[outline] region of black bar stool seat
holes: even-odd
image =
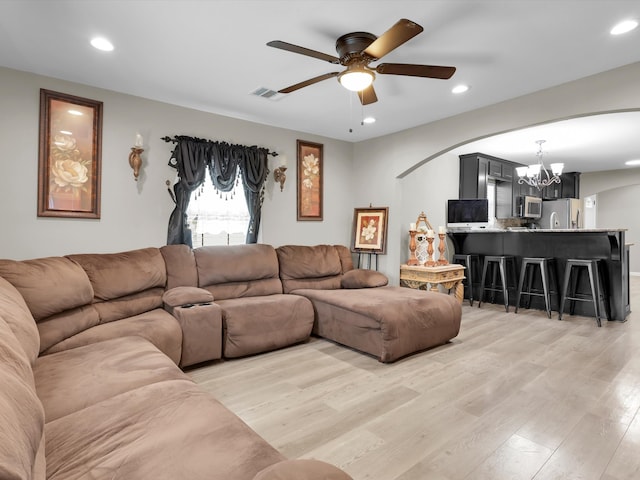
[[[511,266],[512,277],[514,286],[517,278],[515,262],[515,258],[509,255],[497,256],[488,255],[484,257],[483,268],[478,305],[479,309],[484,299],[485,291],[492,291],[492,296],[491,301],[493,302],[495,298],[495,291],[502,292],[504,301],[505,310],[509,312],[508,282],[507,265]],[[492,270],[491,284],[487,287],[486,280],[487,273],[490,266]],[[500,284],[497,283],[497,273],[500,273]]]
[[[522,295],[527,296],[527,304],[526,308],[529,308],[531,303],[531,296],[540,296],[544,297],[545,303],[545,308],[548,318],[551,318],[551,294],[559,295],[558,289],[557,272],[554,258],[544,257],[524,257],[521,264],[520,277],[516,296],[515,313],[518,313],[521,297]],[[542,284],[542,291],[538,290],[532,290],[533,281],[536,265],[540,273]],[[553,280],[556,290],[552,292],[550,280]],[[526,290],[523,290],[525,279],[527,280]]]
[[[559,310],[559,320],[562,320],[565,302],[566,300],[570,300],[570,314],[574,315],[575,305],[575,301],[583,301],[592,302],[594,307],[596,319],[598,327],[601,327],[601,323],[602,311],[601,304],[603,305],[606,319],[610,320],[610,310],[608,300],[608,294],[606,290],[606,283],[603,278],[604,273],[601,267],[601,261],[597,259],[568,259],[565,272],[560,305]],[[576,292],[580,277],[585,270],[588,274],[590,290],[590,293],[578,293]]]
[[[468,298],[470,306],[473,306],[474,296],[474,283],[477,274],[475,272],[480,270],[480,257],[476,254],[454,254],[452,258],[452,263],[463,265],[466,267],[466,274],[463,283],[467,287]],[[474,262],[478,269],[477,271]]]

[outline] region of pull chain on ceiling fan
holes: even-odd
[[[423,31],[421,26],[407,19],[401,19],[380,37],[367,32],[355,32],[346,34],[338,38],[336,42],[336,50],[340,57],[334,56],[278,40],[267,42],[268,46],[311,57],[337,65],[341,65],[347,68],[340,72],[330,72],[295,84],[279,90],[279,93],[290,93],[300,89],[337,76],[339,81],[345,88],[357,92],[362,105],[372,104],[378,100],[373,85],[375,74],[386,74],[441,79],[449,79],[456,71],[456,67],[393,63],[383,63],[373,67],[368,64],[380,59]]]

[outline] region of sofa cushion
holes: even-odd
[[[86,273],[79,265],[64,257],[49,257],[38,259],[21,261],[7,260],[0,260],[0,275],[13,284],[23,297],[35,320],[39,321],[52,315],[91,303],[94,293]]]
[[[208,289],[217,301],[223,299],[277,294],[282,294],[282,285],[280,281],[278,260],[273,246],[262,244],[248,244],[246,245],[201,247],[194,250],[198,274],[199,287]]]
[[[164,293],[164,288],[156,287],[139,292],[106,301],[98,301],[92,305],[98,314],[100,323],[106,323],[118,320],[146,312],[163,307],[162,296]]]
[[[44,352],[54,345],[81,332],[99,324],[100,321],[98,313],[92,305],[87,305],[65,311],[42,320],[37,325],[40,337],[40,353]]]
[[[224,329],[223,338],[223,355],[228,358],[243,356],[271,350],[308,340],[313,326],[314,316],[312,305],[307,299],[291,295],[280,294],[260,297],[253,297],[221,300],[216,302],[222,309],[223,325]]]
[[[181,352],[182,334],[179,324],[175,318],[161,308],[123,319],[116,322],[104,323],[79,333],[56,344],[43,353],[48,354],[95,343],[110,339],[129,336],[140,336],[148,340],[169,357],[177,364],[180,359]]]
[[[362,269],[356,269],[348,271],[344,274],[341,280],[341,287],[347,289],[370,288],[384,286],[388,284],[388,278],[383,274],[377,271]]]
[[[11,373],[29,384],[34,388],[33,374],[30,362],[24,350],[14,334],[9,324],[4,319],[6,313],[0,310],[0,363],[5,371]]]
[[[354,268],[352,255],[350,249],[343,245],[333,245],[339,255],[342,269],[342,272],[345,273],[353,269]]]
[[[94,292],[86,272],[78,264],[67,258],[61,257],[48,257],[39,259],[20,261],[0,260],[0,274],[13,284],[20,293],[37,323],[39,334],[39,352],[43,352],[56,343],[99,323],[98,315],[91,305]]]
[[[99,480],[166,479],[213,480],[251,479],[261,470],[272,464],[282,461],[284,457],[224,406],[189,380],[173,380],[151,384],[126,392],[50,422],[46,424],[47,452],[47,480],[69,480],[89,478]]]
[[[178,245],[167,245],[160,248],[160,251],[164,259],[166,267],[167,281],[166,289],[170,289],[180,286],[191,286],[196,287],[198,284],[198,277],[194,255],[192,249],[186,245],[180,244]]]
[[[36,324],[24,300],[16,288],[4,278],[0,277],[0,316],[4,317],[6,322],[11,329],[28,359],[29,363],[33,365],[38,355],[40,347],[40,340]]]
[[[276,248],[280,269],[280,274],[285,294],[300,288],[327,289],[339,289],[342,270],[341,258],[336,248],[330,245],[304,246],[292,245],[287,245]]]
[[[314,459],[297,459],[293,460],[286,460],[270,466],[266,468],[256,475],[253,480],[353,480],[352,477],[333,465]]]
[[[35,391],[33,377],[28,359],[26,355],[8,324],[0,317],[0,479],[31,480],[36,469],[36,460],[42,441],[44,422],[44,412]]]
[[[78,263],[86,272],[94,289],[94,296],[100,300],[110,300],[156,287],[165,287],[166,281],[166,269],[162,255],[158,248],[146,248],[124,252],[111,254],[84,254],[70,255],[66,257]]]
[[[128,336],[104,341],[40,357],[35,364],[34,373],[38,395],[44,407],[46,423],[54,420],[130,390],[161,381],[185,378],[184,374],[170,359],[147,340],[137,336]]]

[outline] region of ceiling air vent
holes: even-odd
[[[264,87],[260,87],[250,93],[252,95],[264,98],[270,100],[278,100],[286,95],[283,95],[271,89]]]

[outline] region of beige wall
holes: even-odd
[[[380,259],[380,269],[397,284],[400,264],[406,259],[406,226],[408,219],[424,210],[428,217],[438,223],[444,218],[446,198],[457,198],[457,188],[453,189],[451,175],[458,171],[457,158],[443,156],[447,151],[473,140],[550,121],[591,114],[640,108],[640,62],[610,71],[463,114],[369,141],[356,144],[354,154],[354,168],[359,172],[360,180],[356,185],[355,202],[390,207],[390,219],[388,243],[388,254]],[[469,94],[481,94],[472,90]],[[442,156],[436,163],[432,161]]]
[[[159,139],[164,136],[187,135],[242,144],[264,146],[281,155],[271,162],[271,170],[286,158],[288,179],[282,194],[270,175],[263,208],[261,241],[277,245],[284,244],[349,243],[353,211],[351,187],[353,146],[349,143],[229,118],[118,93],[8,69],[0,67],[0,131],[2,183],[0,189],[0,258],[20,259],[85,252],[112,252],[149,246],[162,246],[166,241],[167,220],[174,206],[166,190],[165,181],[175,179],[175,171],[167,166],[172,146]],[[103,101],[102,196],[102,214],[100,220],[49,218],[37,218],[37,185],[39,94],[41,88]],[[324,144],[325,180],[324,222],[296,222],[295,144],[298,138]],[[127,160],[137,132],[145,137],[144,165],[139,181],[135,182]]]
[[[406,260],[407,226],[423,210],[434,226],[444,224],[446,199],[457,197],[458,158],[446,152],[460,145],[480,138],[545,122],[594,113],[640,108],[640,62],[574,82],[373,140],[353,144],[288,130],[275,128],[22,72],[0,68],[0,138],[4,147],[0,162],[3,180],[0,196],[0,257],[22,258],[90,251],[105,252],[165,244],[167,218],[173,207],[165,188],[165,180],[174,178],[174,171],[167,166],[171,145],[159,140],[164,135],[184,134],[238,143],[263,146],[281,153],[287,160],[289,179],[282,194],[270,178],[264,205],[261,241],[276,245],[285,244],[350,243],[353,207],[386,206],[390,208],[388,254],[379,258],[379,268],[397,284],[400,264]],[[102,218],[98,220],[38,218],[36,214],[39,88],[44,88],[104,101],[102,205]],[[325,210],[323,222],[296,222],[295,142],[298,137],[325,145]],[[138,131],[146,138],[143,173],[139,183],[135,183],[126,159]],[[588,194],[589,179],[583,183],[583,193]]]
[[[627,228],[625,241],[634,245],[630,247],[630,271],[640,276],[640,217],[637,213],[636,203],[640,198],[640,167],[626,169],[585,173],[581,177],[581,198],[591,195],[596,195],[596,226],[600,228],[616,228],[620,227]]]

